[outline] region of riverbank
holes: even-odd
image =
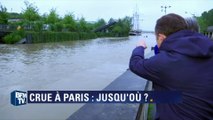
[[[29,31],[25,32],[21,31],[17,31],[17,32],[12,33],[4,37],[4,43],[9,44],[26,44],[39,43],[56,42],[68,41],[79,40],[86,40],[100,38],[105,38],[113,40],[114,39],[126,39],[128,38],[127,35],[117,36],[115,34],[111,33],[103,33],[85,32],[59,32],[45,31],[37,32]],[[115,36],[117,37],[114,37]]]

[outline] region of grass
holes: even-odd
[[[155,118],[155,114],[152,112],[156,112],[154,111],[155,109],[155,104],[149,104],[148,109],[148,116],[147,120],[154,120]]]

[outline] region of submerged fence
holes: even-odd
[[[95,33],[91,33],[77,32],[27,32],[26,35],[27,43],[38,43],[55,42],[67,41],[74,40],[81,40],[92,39],[97,38],[97,35]]]

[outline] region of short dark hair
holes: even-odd
[[[183,17],[182,17],[179,15],[172,13],[170,14],[168,14],[163,16],[157,20],[155,28],[155,33],[158,34],[160,33],[165,35],[168,36],[178,31],[182,30],[187,29],[187,24]]]

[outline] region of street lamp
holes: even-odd
[[[167,8],[171,8],[171,6],[161,6],[161,12],[165,11],[164,12],[166,15],[166,12]]]

